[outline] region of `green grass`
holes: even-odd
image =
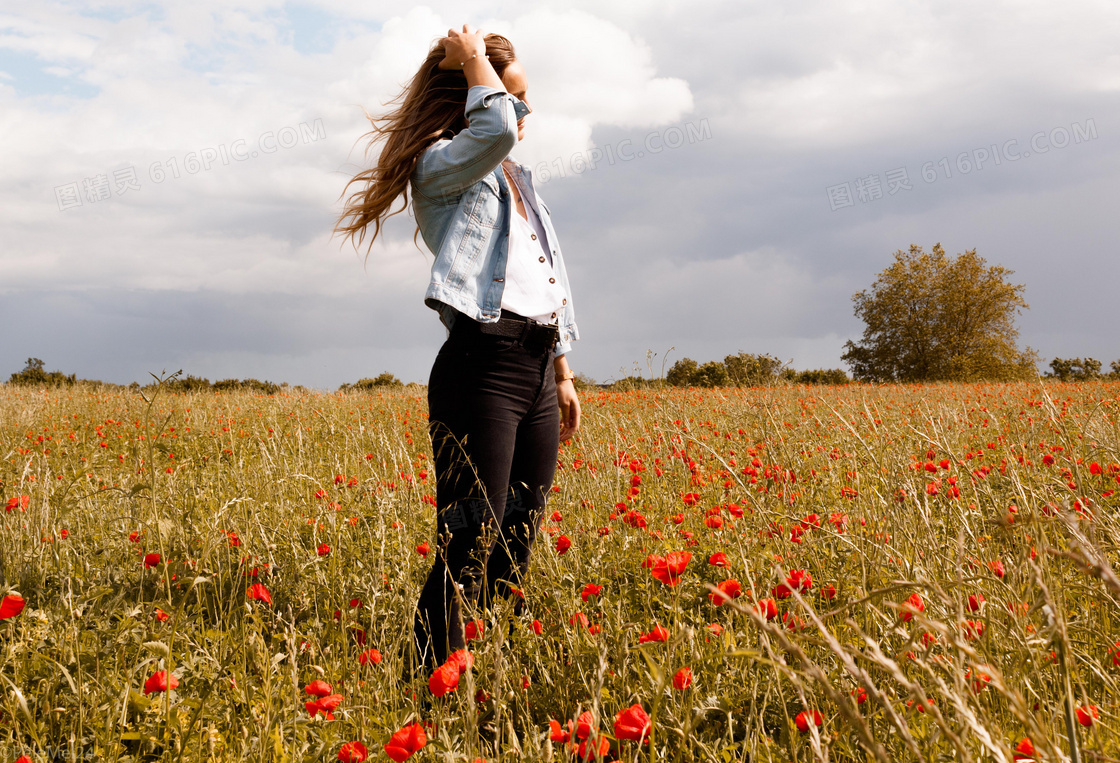
[[[0,517],[0,595],[22,595],[26,608],[0,623],[0,761],[18,757],[111,760],[334,760],[345,742],[361,741],[375,760],[395,732],[414,721],[426,724],[427,744],[413,760],[575,760],[566,743],[550,740],[550,719],[565,725],[590,711],[593,739],[607,737],[608,758],[623,760],[1005,760],[1026,735],[1042,760],[1065,760],[1075,741],[1082,761],[1120,758],[1117,694],[1120,584],[1116,580],[1120,383],[796,388],[584,392],[582,430],[560,448],[557,476],[525,589],[528,615],[514,619],[507,603],[479,616],[485,632],[470,645],[476,661],[453,693],[433,699],[425,679],[402,683],[403,658],[418,590],[431,563],[416,546],[436,543],[425,398],[409,391],[262,396],[247,392],[141,395],[95,387],[49,390],[0,387],[0,506],[15,501]],[[615,716],[638,703],[652,719],[648,743],[614,739]],[[677,586],[664,585],[642,562],[676,550],[693,554]],[[342,697],[331,722],[307,710],[305,685],[320,678]],[[779,600],[772,592],[793,569],[809,571],[812,588]],[[145,693],[145,681],[162,669],[179,679],[175,691]],[[713,587],[734,577],[743,594],[720,607],[712,602]],[[815,709],[823,725],[801,732],[795,718]],[[925,609],[903,621],[902,604],[916,593]],[[754,602],[775,597],[776,618],[759,617]],[[1093,726],[1077,723],[1076,707],[1097,706]],[[271,604],[247,597],[252,582],[266,586]],[[673,689],[673,676],[687,666],[692,686]],[[638,643],[658,623],[669,640]],[[361,665],[358,656],[372,647],[383,659]],[[728,567],[708,564],[717,551],[726,554]],[[599,595],[580,597],[588,583],[603,587]],[[969,596],[985,599],[978,612],[969,611]],[[557,554],[561,534],[572,548]]]

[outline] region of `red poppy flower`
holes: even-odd
[[[592,596],[598,596],[602,590],[602,586],[588,583],[581,592],[581,599],[585,602]]]
[[[163,692],[177,688],[179,684],[178,678],[173,674],[169,674],[165,671],[157,671],[147,679],[144,685],[144,691],[145,695],[158,692]]]
[[[1094,705],[1087,705],[1085,706],[1076,708],[1076,716],[1079,723],[1085,727],[1091,727],[1095,721],[1099,719],[1098,707]]]
[[[815,709],[811,711],[801,711],[795,718],[795,723],[798,729],[802,733],[807,733],[811,724],[820,727],[823,723],[823,718],[820,712]]]
[[[709,597],[713,604],[720,606],[734,598],[738,598],[741,594],[741,585],[737,579],[732,578],[723,581],[717,586],[717,590],[710,593]]]
[[[565,535],[561,535],[557,538],[556,545],[556,552],[561,555],[567,552],[570,548],[572,544],[571,540]]]
[[[639,635],[639,644],[650,642],[666,642],[670,635],[668,630],[659,624],[655,624],[654,628],[647,633]]]
[[[533,632],[537,635],[541,635],[543,632],[543,626],[539,619],[534,619],[531,625]]]
[[[375,648],[371,648],[362,652],[358,657],[360,665],[364,666],[371,663],[376,664],[380,663],[382,659],[381,653]]]
[[[464,629],[464,636],[466,641],[469,641],[481,638],[484,632],[485,628],[483,621],[473,620],[466,623]]]
[[[978,612],[986,600],[983,594],[973,594],[968,596],[968,609],[972,612]]]
[[[765,598],[758,601],[754,607],[760,616],[764,617],[768,620],[774,619],[778,613],[777,603],[771,598]]]
[[[937,705],[934,698],[930,697],[923,701],[919,700],[916,704],[914,700],[908,700],[905,707],[909,708],[913,707],[920,713],[925,713],[927,708]]]
[[[395,733],[384,747],[385,752],[395,763],[400,763],[425,746],[428,741],[423,727],[417,722],[401,729]]]
[[[331,694],[332,688],[329,684],[322,680],[315,680],[305,685],[305,692],[313,696],[320,698]]]
[[[7,512],[10,512],[17,508],[23,511],[29,506],[30,497],[25,495],[9,497],[5,508]]]
[[[688,667],[683,667],[675,674],[672,682],[675,689],[679,690],[683,690],[689,687],[693,681],[693,675],[691,669]]]
[[[675,551],[669,553],[663,558],[658,558],[654,563],[651,569],[651,575],[668,586],[676,586],[680,581],[680,577],[691,558],[691,552]]]
[[[550,733],[549,738],[552,742],[563,743],[567,743],[570,738],[570,733],[562,727],[560,723],[554,719],[550,719],[549,723],[550,727]]]
[[[256,583],[247,588],[247,594],[248,598],[258,600],[270,605],[272,604],[272,599],[269,591],[262,583]]]
[[[467,669],[473,665],[474,659],[473,655],[467,649],[460,649],[451,653],[444,664],[453,664],[461,675],[466,672]]]
[[[144,568],[146,569],[157,566],[161,561],[161,557],[159,553],[147,553],[144,558]]]
[[[965,677],[966,681],[971,679],[973,692],[977,694],[981,693],[991,681],[991,676],[982,671],[978,670],[974,673],[969,669],[966,673]]]
[[[913,593],[906,601],[903,606],[901,613],[901,619],[906,622],[910,621],[915,613],[924,611],[924,603],[918,593]]]
[[[708,563],[713,566],[724,567],[729,567],[730,565],[727,555],[723,552],[716,552],[711,555],[708,560]]]
[[[699,502],[700,498],[699,494],[694,492],[690,492],[682,495],[682,500],[685,505],[691,506],[695,505]]]
[[[575,725],[574,736],[579,739],[585,740],[595,732],[596,728],[596,722],[594,714],[589,711],[584,711],[577,719]]]
[[[582,612],[575,612],[569,619],[569,624],[573,626],[579,625],[581,627],[588,628],[589,624],[587,616]]]
[[[319,545],[317,549],[317,553],[319,557],[324,557],[330,554],[331,548],[328,544],[324,542]]]
[[[960,625],[967,640],[973,640],[982,636],[984,632],[984,625],[983,621],[976,621],[968,620]]]
[[[351,741],[343,744],[339,751],[337,759],[343,763],[361,763],[367,760],[368,754],[367,748],[360,741]],[[392,758],[395,760],[403,760],[408,757],[406,754],[405,758]],[[389,757],[394,757],[391,752]]]
[[[441,697],[454,690],[458,687],[460,678],[460,672],[457,665],[449,661],[444,663],[435,670],[430,678],[428,683],[429,689],[434,696]]]
[[[1001,560],[989,560],[988,565],[993,574],[1002,579],[1005,575],[1005,568]]]
[[[862,704],[868,700],[866,689],[862,687],[858,687],[857,689],[853,690],[852,694],[855,698],[857,704]]]
[[[797,590],[802,593],[809,591],[811,589],[813,582],[811,574],[805,570],[797,569],[792,569],[786,579],[786,583],[791,590]]]
[[[426,558],[430,551],[430,547],[428,541],[424,541],[421,545],[420,543],[416,548],[417,551],[421,556]]]
[[[330,721],[335,719],[333,712],[344,699],[342,695],[338,694],[331,694],[312,701],[305,702],[305,708],[313,719],[317,713],[322,713],[326,720]]]
[[[1016,745],[1013,757],[1015,761],[1033,762],[1036,752],[1032,742],[1029,737],[1025,737]]]
[[[799,632],[804,630],[809,627],[805,620],[795,613],[791,612],[785,612],[782,617],[782,621],[788,630]]]
[[[18,594],[7,594],[0,602],[0,620],[12,618],[17,616],[25,609],[25,601],[23,597]]]
[[[598,739],[590,739],[582,741],[575,750],[577,754],[582,760],[599,759],[604,759],[610,748],[610,741],[605,737],[600,736]]]
[[[640,704],[636,703],[619,712],[614,721],[614,734],[617,739],[622,740],[642,741],[648,737],[652,725],[649,716]]]
[[[829,600],[834,599],[837,593],[837,589],[833,585],[829,584],[819,589],[819,592],[822,597]]]

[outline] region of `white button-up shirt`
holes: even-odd
[[[537,206],[534,194],[515,179],[515,183],[524,204],[528,220],[513,208],[504,290],[501,301],[502,308],[533,319],[542,323],[556,324],[558,313],[566,303],[566,294],[554,271],[547,235],[536,211]]]

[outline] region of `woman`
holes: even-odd
[[[436,480],[437,548],[435,562],[419,597],[415,620],[415,662],[433,670],[453,652],[465,647],[464,624],[496,596],[512,597],[518,615],[523,605],[522,581],[555,472],[558,443],[578,431],[581,410],[566,356],[578,335],[565,266],[547,208],[534,191],[530,170],[507,156],[524,134],[527,80],[509,39],[465,26],[439,40],[402,94],[403,103],[372,132],[388,135],[377,166],[353,178],[368,185],[350,197],[336,230],[362,239],[367,224],[374,223],[374,241],[385,218],[408,207],[408,188],[419,232],[435,257],[424,303],[438,312],[449,333],[433,364],[428,387],[429,425]],[[403,193],[405,205],[391,214],[388,207]]]

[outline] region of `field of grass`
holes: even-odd
[[[0,763],[17,760],[196,761],[410,760],[831,761],[860,760],[1115,760],[1120,757],[1120,583],[1113,572],[1120,540],[1120,383],[680,390],[584,393],[582,431],[559,449],[557,476],[525,589],[526,613],[517,619],[507,603],[476,615],[473,664],[457,679],[402,681],[402,661],[418,591],[434,555],[434,481],[423,392],[280,395],[139,393],[80,387],[62,391],[0,386],[0,725]]]

